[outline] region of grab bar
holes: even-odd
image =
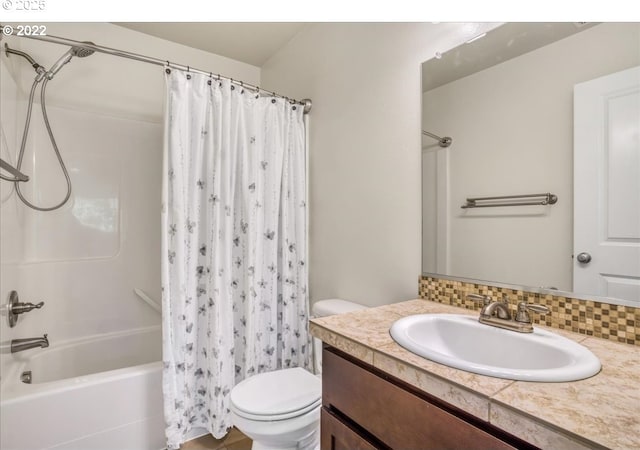
[[[514,206],[545,205],[552,205],[557,203],[558,198],[556,195],[549,193],[545,193],[541,194],[514,195],[508,196],[483,197],[477,198],[467,198],[465,204],[460,207],[464,209],[470,208],[489,207]]]
[[[15,178],[10,178],[0,174],[0,178],[1,178],[7,181],[16,182],[25,182],[29,181],[29,177],[18,170],[11,165],[0,158],[0,168],[10,173]]]
[[[153,299],[143,291],[142,290],[138,288],[134,288],[134,293],[156,311],[161,314],[162,313],[162,309],[159,303]]]

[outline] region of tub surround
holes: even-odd
[[[636,370],[640,365],[640,347],[613,342],[560,329],[536,325],[578,342],[591,350],[602,362],[602,371],[596,376],[580,381],[561,383],[539,383],[514,381],[475,374],[448,367],[417,356],[396,344],[389,334],[390,325],[401,317],[414,314],[443,313],[477,315],[474,311],[431,301],[419,299],[384,306],[376,308],[311,320],[311,334],[332,346],[462,410],[490,423],[511,434],[542,448],[584,449],[589,448],[640,448],[640,373]]]

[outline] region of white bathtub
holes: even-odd
[[[51,347],[39,350],[29,350],[15,354],[12,362],[3,374],[0,395],[0,449],[7,450],[42,449],[46,448],[88,450],[157,450],[165,446],[161,375],[161,331],[159,326],[137,330],[93,336],[77,340],[58,343],[50,335]],[[20,375],[26,370],[32,370],[32,385],[20,382]]]

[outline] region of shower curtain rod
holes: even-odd
[[[432,133],[422,130],[422,134],[430,137],[435,139],[439,141],[438,144],[441,147],[446,148],[450,146],[452,142],[452,138],[450,137],[440,137]]]
[[[280,94],[259,87],[251,84],[218,74],[211,72],[193,68],[189,66],[175,63],[157,58],[94,44],[60,37],[51,35],[38,36],[26,35],[18,35],[14,31],[13,36],[75,47],[79,47],[92,50],[103,53],[156,65],[164,66],[181,70],[207,75],[218,80],[223,79],[228,80],[232,83],[257,92],[262,92],[277,97],[286,99],[288,101],[304,106],[303,110],[305,114],[309,113],[313,102],[309,99],[295,100]]]

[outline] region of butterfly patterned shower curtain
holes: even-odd
[[[306,214],[305,131],[302,108],[280,98],[263,97],[225,80],[219,81],[203,75],[167,68],[162,224],[163,382],[167,443],[170,448],[178,448],[192,428],[203,427],[217,438],[222,437],[230,426],[230,391],[236,383],[254,374],[295,366],[309,368],[310,341],[308,325]]]

